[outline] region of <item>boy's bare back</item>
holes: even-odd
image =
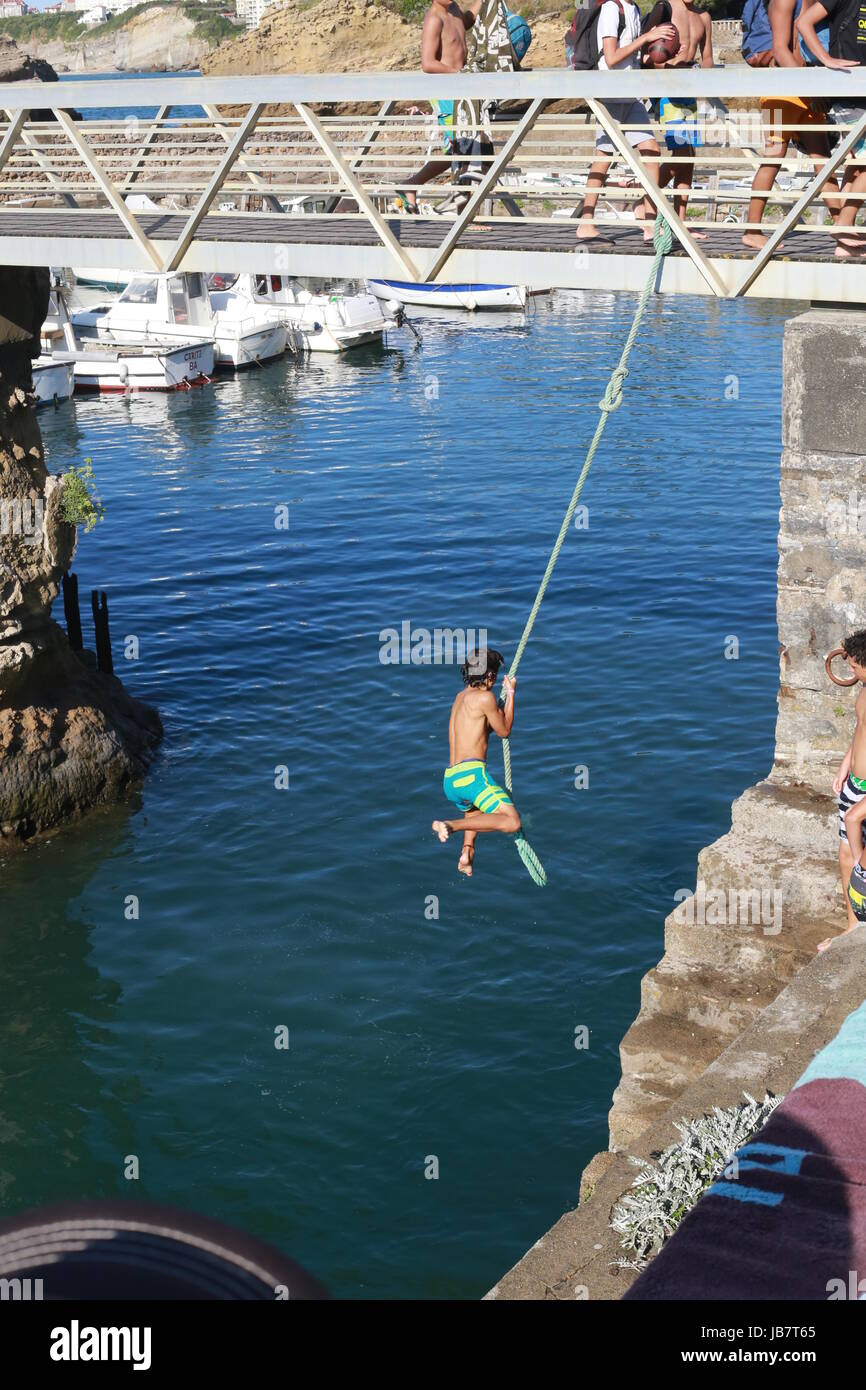
[[[491,727],[496,723],[499,711],[496,699],[491,690],[469,687],[459,693],[454,700],[449,723],[450,765],[468,760],[485,760]]]

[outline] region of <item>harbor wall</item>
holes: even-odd
[[[641,983],[641,1010],[620,1044],[621,1076],[609,1117],[609,1148],[594,1158],[582,1175],[581,1198],[588,1203],[563,1218],[561,1223],[495,1287],[495,1297],[546,1297],[536,1275],[542,1267],[544,1287],[570,1289],[578,1256],[595,1264],[597,1297],[618,1297],[630,1281],[609,1273],[616,1243],[608,1229],[610,1207],[635,1177],[626,1153],[644,1156],[677,1140],[673,1122],[737,1100],[743,1091],[788,1086],[866,993],[866,931],[860,929],[816,959],[817,944],[847,925],[837,863],[838,835],[833,776],[852,736],[856,690],[833,686],[824,671],[824,657],[849,632],[866,625],[866,313],[816,308],[787,321],[783,347],[783,391],[777,606],[780,672],[774,758],[766,778],[743,793],[733,805],[731,829],[698,855],[696,896],[672,910],[664,925],[664,955]]]

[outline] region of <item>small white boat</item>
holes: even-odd
[[[148,390],[165,391],[183,390],[210,382],[214,369],[214,347],[212,342],[171,345],[114,345],[94,339],[82,342],[76,350],[57,350],[54,354],[54,361],[72,364],[76,392],[135,392]]]
[[[338,353],[365,344],[380,342],[385,332],[398,326],[399,316],[385,317],[376,297],[371,294],[336,291],[317,293],[282,275],[242,274],[234,275],[210,275],[209,280],[210,297],[214,308],[220,310],[233,296],[238,306],[237,312],[243,314],[245,304],[253,306],[256,313],[266,315],[272,322],[285,325],[290,345],[293,351]]]
[[[59,361],[50,355],[43,353],[32,363],[33,384],[36,397],[37,409],[49,405],[56,405],[71,398],[74,390],[74,369],[71,363]]]
[[[79,340],[68,312],[64,284],[56,279],[51,292],[48,314],[41,330],[42,354],[34,365],[34,381],[39,367],[52,365],[57,373],[71,374],[72,391],[117,391],[126,392],[147,390],[172,391],[208,382],[214,371],[214,344],[212,339],[126,345],[92,337]]]
[[[81,340],[94,338],[117,346],[210,343],[214,349],[214,367],[233,370],[262,363],[282,355],[286,351],[288,335],[284,325],[239,296],[230,296],[218,307],[212,305],[204,277],[198,273],[139,272],[115,301],[97,305],[72,314],[72,328]]]
[[[524,309],[530,293],[542,293],[546,291],[529,291],[526,286],[462,283],[427,284],[388,280],[367,280],[367,289],[379,299],[389,303],[393,301],[398,305],[429,306],[474,311],[483,310]]]

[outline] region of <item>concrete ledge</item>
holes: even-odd
[[[673,1104],[664,1116],[642,1133],[631,1151],[644,1159],[678,1139],[673,1124],[684,1116],[695,1118],[716,1106],[725,1107],[739,1102],[745,1089],[759,1099],[767,1090],[784,1096],[818,1052],[833,1038],[849,1013],[861,1004],[866,993],[866,931],[863,926],[808,963],[750,1025]],[[596,1182],[588,1201],[563,1216],[490,1291],[485,1298],[613,1300],[621,1297],[637,1276],[614,1265],[621,1252],[618,1238],[608,1225],[612,1207],[632,1183],[638,1171],[623,1155],[599,1154],[588,1167],[585,1177]]]
[[[861,456],[866,448],[866,313],[848,310],[810,310],[786,323],[783,347],[783,378],[785,385],[783,408],[783,443],[785,448],[805,452]]]

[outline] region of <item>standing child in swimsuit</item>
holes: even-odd
[[[833,789],[839,798],[840,841],[839,862],[848,918],[847,933],[860,925],[848,888],[853,887],[861,900],[864,892],[863,873],[857,869],[866,840],[866,689],[861,687],[855,705],[856,724],[851,746],[842,761],[833,784]],[[866,681],[866,630],[861,630],[846,638],[842,644],[851,672],[861,683]],[[836,938],[828,937],[818,945],[818,951],[824,951]]]
[[[513,727],[515,684],[507,675],[503,677],[504,709],[500,708],[492,690],[504,659],[498,651],[488,649],[470,653],[461,671],[466,688],[456,696],[452,707],[449,726],[449,765],[445,770],[443,786],[446,797],[454,803],[462,813],[459,819],[433,822],[432,828],[444,844],[454,832],[464,831],[464,841],[458,865],[460,872],[472,877],[476,833],[491,831],[513,834],[521,829],[520,817],[508,793],[490,778],[485,765],[490,731],[507,738]]]

